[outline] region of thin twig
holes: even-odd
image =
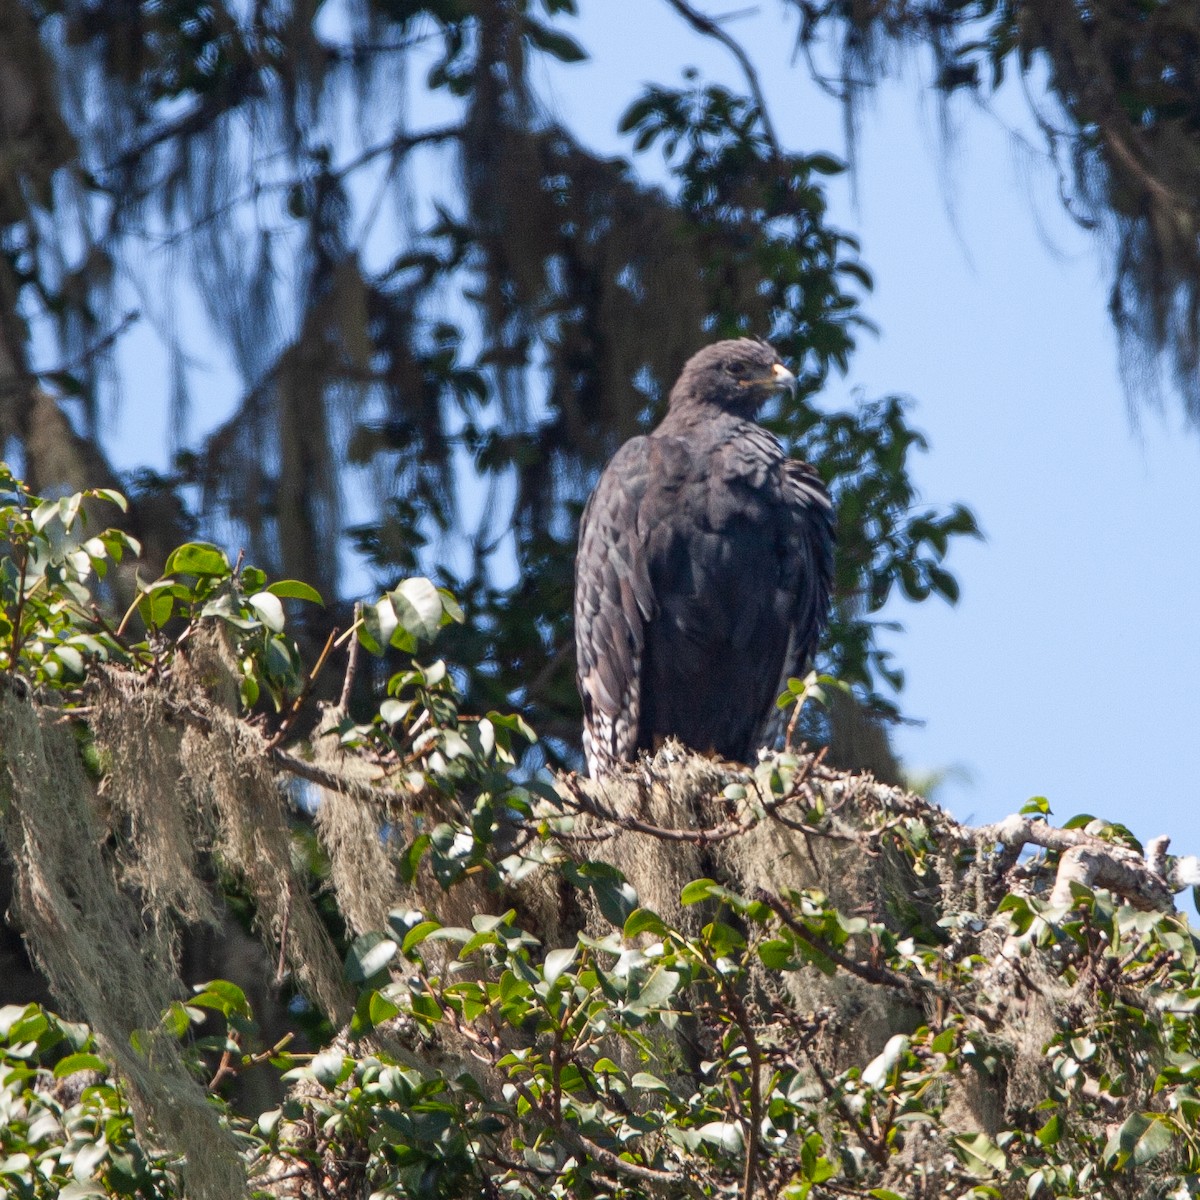
[[[576,811],[581,811],[627,830],[647,834],[660,840],[706,844],[725,841],[745,831],[750,825],[740,821],[728,821],[714,827],[691,829],[677,829],[658,826],[624,814],[618,814],[585,794],[574,779],[566,779],[565,783],[571,793]]]
[[[90,613],[86,614],[115,641],[122,650],[133,658],[152,665],[156,660],[152,652],[140,649],[127,643],[113,626],[96,603],[92,602],[90,606]]]
[[[553,653],[527,687],[525,693],[527,697],[536,697],[555,675],[562,664],[566,660],[574,653],[574,643],[568,639]]]
[[[356,634],[362,623],[361,615],[347,630],[338,637],[334,644],[336,648],[340,648],[341,644],[345,642]]]
[[[385,787],[367,780],[352,779],[335,771],[304,760],[277,747],[269,753],[270,761],[282,770],[332,791],[358,796],[364,791],[369,791],[374,799],[393,804],[412,804],[419,794],[415,791],[406,791]]]
[[[306,1165],[285,1171],[279,1174],[252,1180],[255,1189],[262,1190],[293,1179],[306,1177],[311,1173],[309,1167]]]
[[[47,368],[36,373],[39,380],[52,380],[52,377],[70,373],[86,367],[90,361],[110,349],[131,326],[139,319],[141,314],[136,310],[130,310],[124,314],[118,324],[97,341],[86,347],[74,358],[57,366]]]
[[[390,154],[395,161],[417,147],[445,142],[463,135],[463,126],[448,126],[412,133],[400,134],[369,148],[343,165],[329,171],[327,176],[340,181],[382,155]],[[154,244],[160,248],[172,247],[241,206],[248,203],[264,193],[289,192],[301,181],[290,177],[271,184],[265,184],[257,180],[237,195],[214,207],[184,229],[157,240]]]
[[[784,742],[784,749],[790,751],[792,748],[792,741],[797,723],[803,706],[804,700],[804,696],[797,696],[794,705],[793,711],[789,719],[786,730]]]
[[[715,974],[719,982],[731,1015],[742,1032],[749,1061],[749,1100],[750,1110],[746,1133],[746,1159],[743,1179],[742,1200],[752,1200],[758,1179],[759,1139],[763,1121],[762,1090],[760,1075],[763,1063],[763,1054],[741,996],[722,972],[716,970]]]
[[[228,1040],[217,1068],[208,1085],[208,1092],[215,1092],[219,1085],[227,1078],[235,1076],[237,1071],[233,1064],[233,1053],[240,1050],[237,1031],[231,1031],[228,1036]]]
[[[268,752],[274,749],[282,743],[298,716],[300,711],[310,696],[316,681],[333,647],[338,630],[335,626],[330,632],[322,650],[299,693],[294,700],[278,729],[267,743],[266,748]]]
[[[803,1051],[827,1099],[832,1101],[849,1127],[854,1129],[859,1141],[876,1163],[881,1165],[887,1162],[887,1151],[874,1140],[863,1127],[857,1117],[850,1108],[844,1097],[828,1077],[821,1065],[818,1056],[811,1046],[803,1046]]]
[[[764,888],[757,888],[753,897],[766,904],[795,935],[814,950],[865,981],[888,986],[910,992],[917,990],[940,991],[937,985],[919,976],[906,976],[886,968],[861,963],[844,954],[821,936],[810,931],[794,918],[782,901]]]
[[[668,4],[676,10],[696,31],[719,41],[728,48],[737,60],[742,69],[757,108],[765,137],[775,158],[782,158],[782,151],[769,115],[764,94],[755,68],[744,48],[713,19],[695,9],[685,0],[667,0]]]
[[[347,713],[357,668],[360,642],[356,636],[350,641],[350,645],[346,670],[337,707],[343,714]],[[354,606],[352,628],[357,629],[362,616],[362,601],[357,601]]]
[[[279,951],[275,976],[275,985],[280,988],[287,979],[287,946],[289,933],[291,906],[291,893],[289,889],[284,893],[279,936]]]
[[[667,1171],[638,1164],[619,1157],[616,1153],[567,1126],[562,1126],[558,1131],[559,1137],[577,1150],[582,1150],[611,1170],[646,1183],[661,1186],[667,1185],[684,1187],[692,1194],[700,1194],[694,1183],[682,1172]]]

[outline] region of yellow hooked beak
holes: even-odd
[[[775,386],[780,389],[785,389],[794,397],[797,387],[797,378],[793,373],[780,363],[775,363],[772,368],[772,375]]]

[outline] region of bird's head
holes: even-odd
[[[688,360],[670,394],[670,408],[698,403],[712,405],[743,417],[753,417],[772,394],[785,388],[794,392],[797,378],[784,366],[775,350],[768,343],[746,338],[719,341],[701,350]]]

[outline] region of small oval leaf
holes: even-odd
[[[283,631],[285,624],[285,616],[282,604],[279,598],[269,591],[263,591],[249,597],[248,602],[258,615],[264,624],[274,633],[279,633]]]
[[[304,600],[324,606],[323,600],[319,592],[309,585],[301,581],[288,579],[277,581],[269,585],[265,590],[273,595],[278,597]]]
[[[200,576],[221,576],[230,574],[231,568],[226,555],[216,546],[209,543],[185,543],[171,552],[164,567],[163,575],[182,574],[190,574]]]
[[[552,950],[546,956],[543,969],[546,982],[552,987],[576,957],[578,946]]]

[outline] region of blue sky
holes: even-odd
[[[900,703],[921,724],[898,729],[895,742],[912,769],[962,768],[936,797],[963,819],[996,820],[1035,795],[1047,795],[1059,820],[1082,810],[1124,821],[1144,838],[1169,832],[1176,853],[1200,852],[1200,813],[1192,795],[1200,760],[1200,629],[1193,617],[1200,580],[1200,440],[1169,412],[1132,422],[1118,377],[1114,336],[1106,314],[1107,284],[1097,245],[1062,212],[1052,174],[1012,131],[1041,147],[1018,90],[1000,97],[999,118],[963,103],[953,150],[941,146],[937,109],[914,60],[900,82],[882,88],[863,111],[854,198],[846,178],[830,189],[834,220],[858,237],[877,286],[865,309],[879,327],[879,337],[864,336],[847,378],[830,382],[827,405],[842,408],[854,393],[911,395],[913,422],[932,442],[916,471],[927,501],[969,503],[986,531],[987,542],[956,547],[949,564],[963,584],[959,606],[897,604],[889,614],[907,627],[890,642],[909,679]],[[686,64],[740,89],[743,83],[727,50],[692,33],[666,4],[652,0],[583,0],[580,21],[561,20],[592,55],[586,64],[546,69],[540,81],[552,107],[588,144],[607,153],[629,153],[615,129],[621,113],[644,81],[676,82]],[[790,62],[794,29],[772,4],[729,25],[755,57],[781,139],[792,149],[844,151],[842,112]],[[166,461],[166,424],[160,407],[137,402],[145,380],[164,378],[165,361],[147,329],[130,334],[121,350],[129,400],[114,427],[114,457],[120,466]],[[234,377],[215,357],[208,365],[192,436],[229,411],[237,392]],[[634,160],[644,175],[662,178],[654,152]]]
[[[857,205],[845,180],[832,189],[834,220],[858,236],[877,285],[865,308],[881,332],[863,339],[848,376],[828,388],[829,407],[841,407],[856,391],[912,395],[912,421],[932,443],[916,472],[930,502],[968,502],[979,518],[988,540],[954,549],[950,564],[964,587],[959,606],[896,604],[890,613],[907,627],[892,643],[908,675],[902,706],[923,725],[898,729],[894,741],[913,769],[962,767],[970,781],[949,780],[937,797],[963,819],[997,820],[1035,795],[1047,795],[1058,819],[1083,811],[1123,821],[1143,838],[1169,832],[1176,853],[1200,851],[1200,817],[1193,793],[1200,763],[1200,628],[1195,619],[1200,573],[1200,441],[1170,412],[1132,420],[1118,376],[1115,339],[1106,312],[1107,280],[1097,244],[1068,219],[1058,201],[1054,176],[1038,154],[1040,143],[1018,88],[1000,97],[998,118],[967,103],[959,105],[958,137],[949,153],[941,143],[937,108],[914,58],[898,83],[883,87],[863,110],[856,173]],[[617,152],[616,121],[637,86],[648,80],[675,82],[684,64],[739,87],[737,67],[724,49],[693,34],[665,5],[638,0],[585,3],[577,30],[592,62],[552,73],[551,91],[560,112],[593,146]],[[845,150],[841,109],[790,63],[794,26],[764,4],[758,14],[729,23],[755,59],[781,139],[792,148]],[[649,173],[658,165],[649,154],[635,161]]]

